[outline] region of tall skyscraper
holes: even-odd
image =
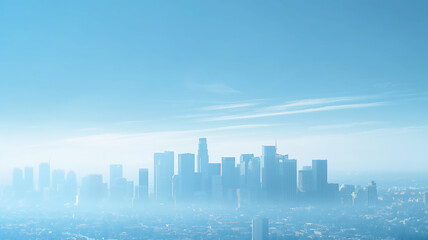
[[[268,200],[278,200],[280,195],[279,172],[278,161],[276,157],[276,146],[263,146],[262,151],[262,188],[266,195]]]
[[[313,175],[311,167],[306,166],[301,170],[299,170],[299,183],[298,181],[299,186],[299,190],[302,192],[307,192],[305,193],[313,192],[314,188]]]
[[[31,167],[25,167],[24,170],[24,180],[25,190],[28,191],[33,191],[34,189],[34,181],[33,168]]]
[[[199,138],[198,150],[197,159],[197,172],[200,173],[201,180],[200,184],[202,192],[204,192],[206,196],[210,195],[211,183],[211,178],[209,174],[209,160],[207,144],[207,139],[205,138]]]
[[[268,220],[267,218],[257,217],[258,218],[253,218],[252,225],[252,240],[268,240],[269,236],[269,225]]]
[[[123,177],[123,166],[120,164],[111,164],[110,167],[110,188],[114,185],[114,181]]]
[[[143,201],[148,199],[148,169],[146,168],[140,168],[139,171],[139,179],[138,194],[139,200]]]
[[[235,158],[233,157],[222,157],[222,183],[223,195],[223,199],[227,200],[231,200],[235,199],[235,194],[237,182],[236,181],[237,179],[235,165]]]
[[[209,159],[207,145],[207,139],[205,138],[199,138],[198,152],[197,157],[197,171],[203,173],[208,171],[208,167]]]
[[[101,202],[103,198],[104,194],[104,188],[103,179],[101,174],[96,174],[92,175],[89,175],[83,178],[82,179],[82,183],[81,190],[79,196],[79,204],[84,204],[82,205],[91,204],[97,204]]]
[[[293,201],[297,200],[297,161],[294,159],[282,159],[281,162],[280,166],[281,176],[281,183],[283,198],[286,201]]]
[[[314,186],[315,191],[318,196],[321,200],[325,198],[326,189],[327,187],[327,160],[312,160],[312,170]]]
[[[39,166],[39,180],[38,189],[39,191],[43,191],[45,188],[49,188],[50,186],[50,164],[48,163],[40,163]]]
[[[123,178],[123,166],[120,164],[111,164],[110,167],[110,179],[109,177],[110,185],[110,196],[111,200],[115,201],[119,201],[124,199],[127,196],[125,196],[127,189],[127,183],[125,178]]]
[[[253,202],[258,201],[260,200],[261,190],[261,175],[260,177],[261,171],[260,158],[258,157],[254,157],[248,162],[248,166],[246,175],[247,177],[247,184],[248,194],[249,200]]]
[[[172,200],[172,178],[174,174],[174,152],[170,151],[166,151],[163,153],[154,153],[154,191],[156,201],[164,202]]]
[[[239,182],[240,188],[244,195],[245,195],[247,191],[248,173],[248,166],[251,159],[254,158],[254,154],[241,154],[240,159],[240,167]]]
[[[193,195],[194,191],[194,185],[195,163],[195,155],[190,153],[186,153],[182,154],[178,154],[178,159],[179,187],[179,198],[182,199],[191,199]]]
[[[377,193],[377,187],[375,182],[374,181],[370,181],[372,182],[367,186],[367,195],[368,199],[367,200],[367,204],[370,206],[376,205],[377,203],[378,198]]]

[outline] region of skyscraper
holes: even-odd
[[[114,185],[114,181],[118,179],[123,177],[123,166],[120,164],[111,164],[110,167],[110,188]]]
[[[297,198],[297,161],[294,159],[285,159],[281,160],[280,168],[281,174],[281,187],[282,187],[281,191],[283,195],[283,199],[286,201],[295,201]]]
[[[139,200],[143,201],[148,199],[148,169],[146,168],[140,168],[139,171],[139,179],[138,194]]]
[[[257,217],[258,218],[253,218],[252,225],[252,240],[267,240],[269,237],[269,225],[268,220],[267,218]]]
[[[222,157],[222,181],[223,199],[228,200],[233,200],[235,197],[235,192],[237,183],[236,181],[237,179],[235,165],[235,158],[233,157]]]
[[[266,195],[268,200],[276,200],[280,197],[279,178],[279,174],[278,161],[276,157],[276,146],[263,146],[262,151],[262,188]]]
[[[197,159],[197,170],[198,172],[207,173],[208,169],[209,158],[208,154],[207,143],[207,139],[205,138],[199,138],[198,152]]]
[[[154,153],[154,191],[156,201],[164,202],[172,200],[172,177],[174,174],[174,152],[170,151],[166,151],[163,153]]]
[[[302,192],[310,193],[311,192],[314,190],[313,175],[311,167],[306,166],[301,170],[299,170],[299,183],[298,181],[299,186],[299,190]]]
[[[201,180],[200,184],[202,192],[204,192],[206,196],[210,195],[211,182],[211,178],[209,174],[209,159],[207,145],[207,139],[205,138],[199,138],[198,150],[197,159],[197,172],[200,174]]]
[[[241,154],[240,159],[240,166],[239,183],[240,187],[243,192],[247,192],[248,173],[248,166],[251,159],[254,158],[254,154]]]
[[[378,199],[377,192],[377,187],[375,182],[374,181],[370,181],[372,182],[367,186],[367,204],[370,206],[376,205]]]
[[[110,184],[110,196],[111,200],[116,201],[124,200],[127,189],[127,186],[126,179],[123,178],[123,166],[120,164],[111,164],[110,167],[110,180],[109,178]]]
[[[247,175],[246,173],[247,178],[247,182],[248,196],[250,201],[256,201],[260,200],[261,191],[260,162],[260,158],[258,157],[254,157],[248,162]]]
[[[48,163],[40,163],[39,166],[39,180],[38,189],[39,191],[43,191],[45,188],[49,188],[50,186],[50,164]]]
[[[179,198],[182,199],[191,199],[193,195],[194,189],[194,184],[195,162],[195,155],[190,153],[186,153],[182,154],[178,154],[178,159],[179,187]]]
[[[104,192],[103,193],[104,187],[102,175],[98,174],[93,174],[95,175],[89,175],[83,178],[82,179],[82,183],[81,190],[79,196],[79,204],[84,204],[82,205],[91,204],[96,204],[100,203],[103,198]]]
[[[325,196],[327,185],[327,160],[312,160],[312,170],[314,186],[314,189],[319,199],[322,200],[326,197]]]

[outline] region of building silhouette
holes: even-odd
[[[174,152],[168,151],[163,152],[165,153],[155,153],[154,156],[154,194],[157,201],[163,202],[167,202],[172,200],[172,178],[174,174]]]

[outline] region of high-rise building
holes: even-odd
[[[261,174],[260,158],[258,157],[253,157],[248,163],[247,171],[246,175],[247,181],[248,197],[250,201],[255,202],[259,201],[261,196],[261,178],[260,174]]]
[[[120,164],[111,164],[110,167],[110,188],[114,185],[114,181],[123,177],[123,166]]]
[[[313,175],[311,167],[306,166],[301,170],[299,170],[299,183],[298,181],[299,186],[299,190],[302,192],[307,192],[305,193],[313,192],[314,188]]]
[[[24,187],[26,191],[33,191],[34,189],[34,181],[33,168],[31,167],[25,167],[24,170]]]
[[[268,240],[269,236],[269,227],[268,218],[258,217],[257,218],[253,218],[252,223],[252,240]]]
[[[312,160],[312,170],[314,186],[314,189],[319,199],[324,199],[325,197],[327,185],[327,160]]]
[[[40,163],[39,166],[39,180],[38,189],[39,191],[43,191],[45,188],[49,188],[50,186],[50,164],[48,163]]]
[[[376,183],[374,181],[370,181],[372,182],[367,186],[367,204],[370,206],[376,205],[377,203],[378,198],[377,194],[377,190]]]
[[[199,138],[198,152],[197,157],[197,170],[198,172],[202,172],[204,175],[204,172],[208,172],[208,167],[209,159],[207,145],[207,139],[205,138]]]
[[[228,200],[232,200],[235,198],[236,182],[235,158],[233,157],[222,157],[222,181],[223,199]]]
[[[248,189],[247,190],[248,180],[248,165],[252,158],[254,158],[254,154],[241,154],[240,159],[240,166],[239,181],[239,185],[243,195],[245,195]]]
[[[162,153],[155,153],[154,156],[154,193],[156,201],[164,202],[172,200],[172,177],[174,174],[174,152],[168,151]]]
[[[263,146],[262,151],[262,163],[261,161],[262,169],[262,188],[265,193],[268,200],[278,200],[280,195],[279,170],[278,161],[276,157],[276,146]]]
[[[178,157],[178,173],[180,177],[179,178],[179,198],[182,199],[192,199],[192,198],[194,191],[194,187],[195,159],[195,155],[190,153],[185,153],[183,154],[179,154]]]
[[[139,171],[139,179],[138,194],[139,200],[143,201],[148,199],[148,169],[146,168],[140,168]]]
[[[281,187],[281,191],[283,195],[283,199],[288,202],[297,200],[297,161],[294,159],[281,159],[280,162],[280,169],[281,173],[280,175]]]
[[[104,188],[103,179],[101,174],[95,174],[93,175],[89,175],[83,178],[82,179],[82,183],[81,190],[79,196],[79,204],[97,204],[101,202],[103,198],[104,194]]]

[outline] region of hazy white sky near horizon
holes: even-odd
[[[198,137],[207,137],[210,161],[219,162],[222,156],[238,156],[242,153],[261,154],[261,146],[278,143],[278,151],[298,160],[299,167],[310,164],[312,159],[328,159],[330,171],[428,171],[428,28],[427,1],[298,2],[271,1],[267,2],[229,1],[211,2],[189,1],[142,2],[138,1],[117,2],[111,1],[35,2],[1,1],[0,9],[0,182],[10,182],[13,167],[34,166],[37,178],[37,165],[43,161],[51,161],[52,169],[75,170],[79,177],[92,173],[103,173],[107,179],[109,163],[123,163],[125,176],[135,180],[140,166],[152,169],[154,152],[171,150],[177,153],[197,152]]]

